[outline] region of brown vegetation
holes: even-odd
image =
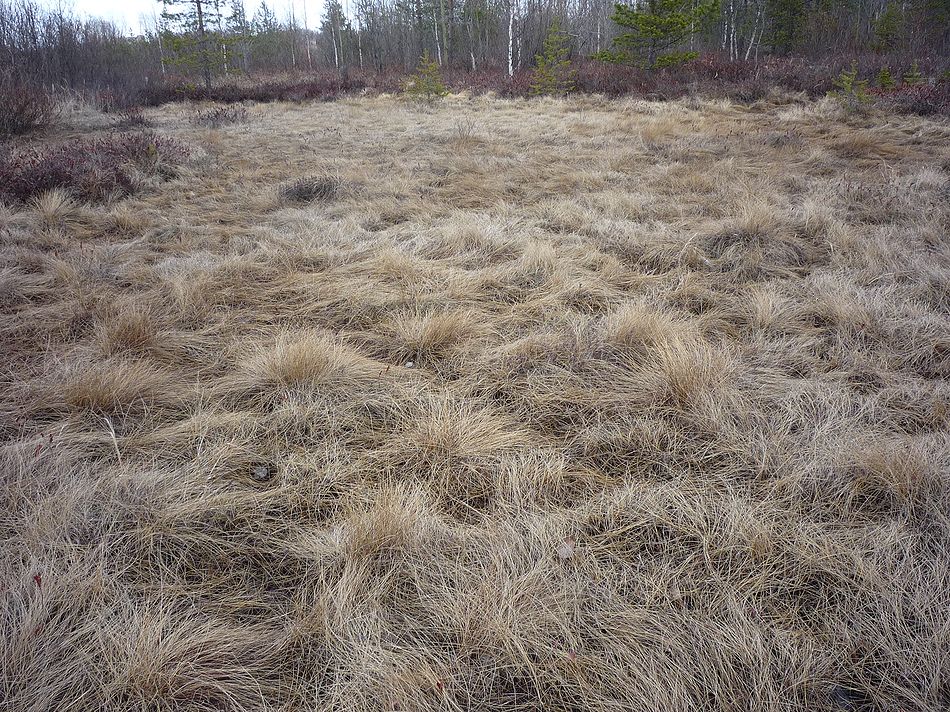
[[[0,335],[5,378],[0,398],[0,707],[12,710],[942,710],[950,707],[950,199],[950,126],[939,120],[868,113],[846,117],[834,102],[738,105],[723,101],[504,100],[455,96],[425,111],[387,97],[255,107],[252,123],[195,126],[181,105],[145,111],[155,131],[192,149],[175,174],[125,198],[106,193],[95,205],[60,190],[0,209]]]

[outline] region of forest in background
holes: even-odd
[[[354,0],[346,5],[331,0],[317,19],[264,3],[251,15],[240,0],[164,0],[139,34],[130,35],[109,21],[81,16],[65,8],[50,9],[32,0],[0,0],[0,78],[8,92],[25,84],[78,91],[121,103],[159,103],[170,98],[267,99],[320,97],[363,88],[397,91],[422,54],[428,53],[452,85],[460,88],[493,89],[507,95],[524,94],[528,83],[522,76],[533,68],[554,22],[562,29],[566,55],[577,69],[576,89],[608,93],[679,94],[703,84],[736,84],[732,97],[754,99],[771,84],[816,95],[828,90],[838,73],[857,60],[860,74],[874,84],[883,68],[899,79],[906,73],[925,82],[945,84],[950,41],[950,0],[655,0],[623,6],[604,0]],[[666,68],[641,62],[606,62],[617,38],[631,28],[617,25],[618,12],[649,12],[663,26],[650,28],[673,59]],[[210,91],[212,81],[216,87],[244,85],[242,92]]]

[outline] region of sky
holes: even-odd
[[[62,6],[71,7],[77,15],[99,17],[110,20],[119,26],[136,33],[140,31],[143,17],[150,17],[161,12],[158,0],[63,0]],[[323,7],[323,0],[265,0],[281,19],[287,15],[292,1],[298,21],[302,23],[305,4],[308,23],[312,28],[318,23]],[[248,16],[252,16],[260,4],[260,0],[244,0]],[[50,6],[56,6],[60,4],[57,0],[40,0]],[[231,0],[222,0],[222,4],[229,5]]]

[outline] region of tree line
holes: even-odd
[[[249,16],[242,0],[162,0],[142,31],[130,36],[108,21],[79,17],[65,8],[49,9],[32,0],[0,0],[0,72],[21,74],[40,82],[74,87],[105,86],[161,81],[164,76],[192,76],[209,84],[215,77],[306,70],[381,72],[410,70],[425,52],[442,68],[515,72],[532,66],[555,22],[563,33],[570,56],[659,67],[712,51],[739,62],[755,62],[770,54],[815,56],[878,52],[946,56],[950,43],[950,0],[633,0],[625,5],[603,0],[349,0],[347,5],[329,0],[320,18],[310,18],[290,7],[279,14],[266,0]]]

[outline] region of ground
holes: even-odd
[[[136,195],[91,206],[57,192],[22,207],[0,209],[0,328],[3,363],[0,468],[0,708],[14,710],[943,710],[950,699],[950,124],[919,118],[845,114],[832,102],[770,101],[750,107],[707,101],[505,100],[454,96],[429,109],[386,97],[250,106],[247,121],[214,129],[194,126],[183,104],[147,111],[156,132],[186,142],[192,155],[169,181],[145,176]],[[79,111],[62,135],[108,133],[108,118]]]

